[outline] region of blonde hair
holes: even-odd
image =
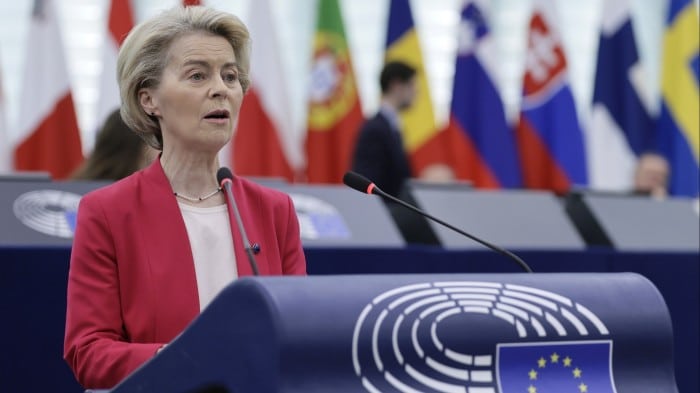
[[[143,88],[157,87],[166,64],[169,48],[174,40],[185,34],[193,32],[206,32],[225,38],[233,48],[239,72],[239,80],[244,94],[250,83],[249,77],[250,55],[250,39],[248,30],[239,18],[231,14],[200,6],[182,7],[178,6],[164,12],[159,15],[136,26],[127,36],[120,49],[117,62],[117,74],[121,99],[121,117],[128,126],[138,134],[152,147],[158,150],[163,150],[162,136],[158,120],[144,112],[139,100],[139,90]]]

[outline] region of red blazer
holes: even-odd
[[[120,181],[85,195],[80,202],[69,271],[64,356],[81,384],[87,388],[111,388],[156,353],[157,349],[174,338],[199,314],[199,303],[193,258],[183,218],[171,188],[158,159],[151,166]],[[306,264],[300,239],[299,226],[291,199],[285,194],[236,177],[233,182],[234,195],[250,242],[261,246],[256,258],[261,275],[306,274]],[[238,276],[252,274],[237,226],[233,224],[232,229]]]

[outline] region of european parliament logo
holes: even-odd
[[[355,324],[352,342],[353,369],[367,392],[530,393],[616,393],[612,368],[613,343],[605,323],[584,305],[560,294],[534,287],[504,283],[477,281],[441,281],[412,284],[392,289],[378,295],[364,307]]]
[[[310,195],[292,193],[290,196],[293,201],[295,209],[300,225],[300,235],[302,239],[318,240],[321,239],[347,239],[351,237],[351,233],[341,214],[332,204]]]
[[[20,195],[13,203],[13,211],[18,220],[28,227],[41,233],[52,236],[69,239],[73,237],[76,225],[78,205],[82,196],[74,193],[59,190],[43,189],[28,192]]]

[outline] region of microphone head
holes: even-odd
[[[343,180],[344,184],[354,189],[363,193],[372,194],[372,191],[377,188],[372,181],[361,175],[355,172],[349,171],[343,176]]]
[[[219,185],[222,185],[225,180],[233,181],[233,175],[230,169],[226,167],[220,167],[217,172],[217,181]]]

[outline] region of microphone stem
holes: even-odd
[[[458,228],[433,216],[431,216],[417,208],[387,193],[376,187],[372,191],[377,194],[394,202],[398,203],[407,208],[450,229],[459,233],[495,251],[512,259],[527,273],[532,273],[531,269],[520,257],[509,251],[473,236]]]
[[[240,233],[242,242],[251,267],[252,272],[255,277],[259,275],[257,264],[253,255],[250,244],[245,231],[241,217],[234,198],[231,185],[231,181],[224,181],[223,186],[226,192],[227,199],[232,210]]]

